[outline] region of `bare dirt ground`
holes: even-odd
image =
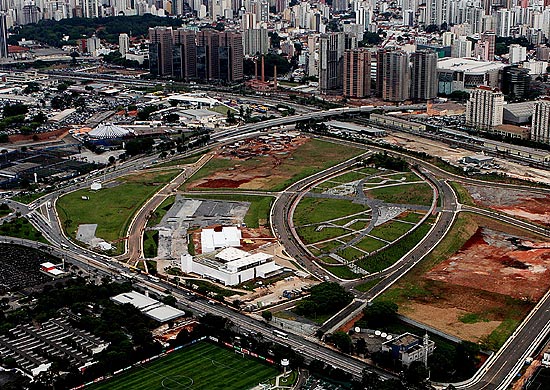
[[[524,250],[514,244],[515,236],[485,228],[480,228],[457,253],[447,260],[441,263],[425,274],[425,278],[461,286],[479,289],[524,300],[536,301],[541,298],[550,286],[550,249],[538,249]]]
[[[409,134],[399,133],[393,133],[384,139],[392,144],[402,146],[408,149],[427,153],[433,156],[439,157],[455,165],[463,157],[475,154],[474,152],[462,149],[452,149],[447,144],[433,140],[426,139]],[[547,171],[539,169],[527,167],[522,165],[498,158],[494,160],[502,167],[495,172],[503,173],[516,178],[550,184],[550,176]]]
[[[470,323],[464,323],[460,321],[461,317],[468,314],[468,312],[457,308],[447,307],[439,307],[427,304],[417,303],[415,302],[403,309],[402,314],[412,319],[422,323],[428,324],[433,327],[447,333],[452,334],[462,339],[474,342],[478,342],[488,335],[500,325],[501,321],[493,321]]]
[[[9,135],[9,143],[34,142],[32,141],[38,142],[42,141],[55,140],[63,138],[68,134],[69,130],[68,128],[64,128],[56,130],[42,133],[26,135],[20,134]]]
[[[538,194],[532,194],[527,192],[500,188],[477,186],[468,185],[466,188],[475,202],[481,206],[504,212],[511,215],[528,220],[532,222],[550,226],[550,196]]]
[[[215,158],[234,161],[234,166],[224,169],[219,169],[213,172],[206,177],[193,182],[188,187],[188,191],[197,188],[225,188],[258,189],[268,188],[272,182],[283,181],[292,177],[292,173],[279,168],[283,161],[291,157],[293,152],[310,139],[306,137],[298,137],[293,139],[284,139],[274,142],[264,142],[259,138],[250,139],[222,149]]]

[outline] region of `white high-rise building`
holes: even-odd
[[[502,125],[503,121],[503,115],[504,95],[499,90],[484,86],[480,86],[480,87],[470,92],[470,98],[467,103],[466,112],[466,125],[485,130],[490,130],[497,126]]]
[[[522,46],[518,44],[511,44],[509,47],[509,63],[512,64],[517,64],[525,61],[527,56],[527,48]]]
[[[451,57],[458,58],[462,58],[471,57],[472,53],[472,41],[468,40],[466,36],[460,36],[454,42],[451,46]]]
[[[533,110],[532,124],[531,131],[531,139],[538,142],[550,144],[550,99],[547,98],[542,100],[535,102]]]
[[[119,36],[119,50],[120,54],[124,57],[129,51],[129,47],[130,41],[128,34],[122,32]]]
[[[497,30],[496,35],[502,37],[509,37],[511,34],[511,29],[514,25],[514,14],[512,11],[505,9],[500,9],[497,13],[496,18],[496,22]]]

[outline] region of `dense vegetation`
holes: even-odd
[[[378,168],[383,168],[397,171],[401,172],[405,172],[409,171],[408,163],[401,158],[397,157],[393,157],[386,152],[382,153],[376,153],[370,156],[366,161],[367,164],[372,165]]]
[[[353,295],[347,291],[340,284],[333,282],[324,282],[310,288],[310,296],[298,302],[295,310],[299,314],[307,316],[319,315],[335,313],[340,310],[352,301]]]
[[[181,19],[159,17],[148,14],[140,16],[122,16],[102,18],[73,18],[63,19],[59,21],[49,20],[42,20],[35,24],[29,24],[13,29],[13,33],[10,37],[9,44],[15,44],[22,39],[33,40],[38,39],[42,42],[52,46],[59,47],[69,44],[75,44],[77,39],[86,38],[91,37],[94,32],[98,38],[106,40],[111,43],[118,43],[118,35],[121,33],[127,33],[132,32],[133,36],[138,37],[147,35],[149,27],[160,26],[168,26],[179,27],[183,23]],[[64,41],[63,36],[69,36],[69,41]]]

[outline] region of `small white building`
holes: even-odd
[[[145,315],[157,321],[162,323],[179,318],[185,315],[185,312],[171,306],[162,303],[145,295],[134,291],[120,294],[111,298],[112,301],[118,304],[124,304],[128,303],[140,310]]]
[[[239,249],[230,247],[222,250],[216,253],[212,253],[194,258],[190,255],[182,255],[181,260],[181,270],[186,273],[192,273],[207,278],[215,280],[227,286],[236,285],[249,280],[257,278],[267,278],[278,274],[282,272],[283,268],[275,263],[272,255],[260,252],[252,254]]]
[[[201,232],[201,246],[203,254],[212,252],[220,248],[233,247],[237,247],[241,246],[240,241],[242,237],[241,231],[235,226],[228,227],[224,227],[219,231],[215,231],[215,229],[203,229]]]

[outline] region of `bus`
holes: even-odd
[[[273,333],[276,336],[283,339],[288,339],[288,334],[278,330],[274,330]]]

